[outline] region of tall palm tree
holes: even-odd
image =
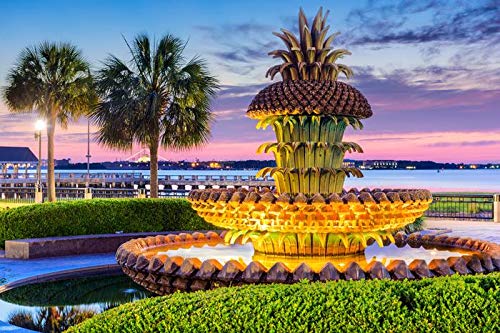
[[[147,35],[138,35],[130,45],[125,39],[131,55],[131,61],[123,61],[114,56],[110,56],[96,75],[96,89],[101,100],[97,107],[91,114],[91,118],[99,127],[97,140],[106,146],[126,150],[131,149],[133,144],[137,143],[148,147],[150,154],[150,175],[151,197],[158,197],[158,147],[175,150],[182,150],[201,145],[209,139],[212,116],[210,109],[210,103],[218,88],[218,81],[210,75],[204,61],[196,57],[186,62],[183,56],[185,45],[180,39],[167,34],[157,42],[151,41]]]
[[[88,62],[84,59],[81,53],[75,46],[65,43],[56,43],[44,42],[36,46],[27,48],[22,51],[17,62],[7,76],[7,86],[3,92],[3,97],[7,105],[12,112],[35,112],[47,121],[48,153],[48,166],[47,170],[48,182],[48,201],[56,201],[54,170],[54,138],[56,122],[60,123],[63,128],[67,127],[68,121],[77,119],[81,115],[89,112],[94,101],[93,86]]]

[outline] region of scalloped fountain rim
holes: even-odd
[[[253,261],[247,265],[235,260],[230,260],[223,265],[215,259],[208,259],[202,262],[196,258],[171,257],[164,254],[151,256],[144,253],[155,248],[169,245],[186,247],[191,246],[216,245],[224,242],[225,231],[219,233],[211,231],[206,233],[197,232],[156,236],[131,240],[121,245],[117,251],[116,258],[123,271],[136,282],[152,292],[162,295],[178,290],[206,290],[222,286],[263,283],[293,283],[305,279],[312,281],[379,279],[417,279],[458,274],[476,274],[500,271],[500,244],[463,237],[455,237],[443,235],[423,235],[417,232],[408,236],[401,232],[395,235],[396,246],[401,247],[407,244],[412,247],[441,247],[474,251],[479,254],[455,256],[444,259],[434,259],[427,264],[423,259],[415,259],[408,265],[402,260],[393,260],[386,265],[379,261],[371,261],[364,269],[355,261],[348,263],[342,271],[329,261],[319,272],[315,272],[304,262],[292,271],[283,263],[278,261],[268,270],[259,261]]]

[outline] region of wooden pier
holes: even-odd
[[[112,198],[110,197],[136,197],[142,188],[148,196],[150,180],[148,176],[138,172],[91,173],[89,178],[87,173],[56,172],[55,177],[57,198],[75,199],[84,197],[85,188],[92,188],[93,197]],[[240,187],[253,187],[274,186],[273,178],[256,178],[255,176],[241,175],[182,175],[167,175],[159,176],[159,184],[160,196],[168,197],[177,196],[185,196],[192,189]],[[35,174],[24,173],[16,174],[0,174],[0,199],[29,199],[34,197],[34,191],[37,180]],[[46,187],[46,174],[42,175],[42,183],[45,190]]]

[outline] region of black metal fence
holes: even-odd
[[[424,216],[435,218],[462,219],[463,220],[492,220],[494,216],[494,194],[434,193],[432,203]],[[10,187],[0,189],[0,201],[4,202],[23,203],[27,203],[34,202],[35,193],[33,187]],[[131,198],[138,197],[141,191],[145,191],[145,196],[149,198],[149,190],[144,189],[140,190],[131,188],[92,188],[92,198]],[[57,188],[56,193],[58,200],[76,200],[85,198],[85,188]],[[185,198],[190,191],[182,189],[175,190],[169,189],[159,189],[159,196],[165,198]]]
[[[5,188],[0,188],[0,201],[18,203],[30,203],[35,201],[35,189],[32,187],[7,187]],[[140,190],[132,188],[92,188],[92,198],[131,198],[138,197]],[[67,187],[58,187],[56,190],[56,195],[57,199],[62,201],[83,199],[85,196],[85,188]],[[159,189],[159,196],[163,198],[184,198],[189,194],[189,190],[185,190]],[[149,197],[150,191],[145,189],[141,189],[145,192],[146,197]],[[44,188],[44,197],[47,198],[46,188]]]
[[[462,219],[477,220],[493,220],[494,198],[493,194],[460,194],[462,193],[445,194],[435,193],[433,196],[433,201],[428,210],[426,211],[425,216],[429,217],[438,218]]]

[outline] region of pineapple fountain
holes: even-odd
[[[274,153],[276,167],[264,168],[257,173],[258,177],[271,176],[275,182],[275,188],[192,190],[188,198],[195,211],[208,222],[225,231],[219,232],[170,234],[133,240],[121,245],[116,254],[117,262],[134,281],[157,294],[165,294],[177,290],[202,290],[223,286],[247,283],[294,282],[304,279],[324,281],[328,280],[374,278],[412,279],[441,275],[479,273],[497,270],[500,266],[500,245],[472,239],[415,233],[409,236],[398,231],[422,216],[433,199],[428,190],[382,189],[343,190],[346,177],[364,177],[360,170],[342,165],[345,152],[363,152],[357,143],[342,141],[346,128],[362,129],[362,120],[372,116],[372,110],[367,100],[356,88],[337,80],[340,75],[351,78],[352,69],[336,61],[350,52],[343,49],[333,49],[332,44],[337,34],[328,35],[327,16],[320,9],[310,25],[301,9],[299,16],[299,37],[284,29],[274,34],[285,43],[286,49],[273,51],[269,54],[284,61],[269,69],[267,74],[272,79],[279,74],[283,80],[268,86],[258,93],[249,106],[247,116],[258,121],[257,128],[273,127],[277,142],[261,144],[258,153]],[[429,264],[412,253],[410,265],[399,257],[391,261],[377,257],[368,262],[363,251],[375,241],[381,248],[391,243],[408,250],[432,249]],[[242,260],[240,248],[252,243],[252,259]],[[233,258],[222,261],[220,247]],[[452,252],[461,249],[461,256],[454,256]],[[219,247],[214,253],[210,249]]]
[[[198,214],[214,225],[229,230],[224,238],[230,243],[251,241],[256,251],[265,254],[292,256],[324,256],[353,254],[363,252],[369,242],[375,241],[382,247],[385,239],[394,242],[392,234],[422,215],[432,201],[430,192],[425,190],[352,190],[348,192],[343,191],[344,179],[349,176],[364,177],[358,168],[342,167],[345,152],[362,152],[362,148],[356,143],[342,141],[346,128],[362,129],[362,119],[372,116],[372,110],[367,100],[356,88],[337,80],[340,75],[350,78],[354,72],[347,66],[335,62],[351,52],[344,49],[333,49],[332,44],[337,34],[328,35],[329,28],[326,24],[328,12],[323,17],[321,9],[310,25],[301,9],[299,15],[299,38],[286,29],[274,34],[284,42],[287,50],[276,50],[268,53],[284,62],[270,68],[266,74],[272,79],[279,74],[283,80],[270,85],[258,93],[248,108],[247,116],[258,121],[257,128],[273,127],[277,142],[265,143],[258,148],[258,152],[273,152],[277,166],[262,169],[256,175],[260,177],[271,175],[275,181],[276,187],[275,194],[268,189],[247,191],[222,190],[209,189],[191,192],[189,199]]]

